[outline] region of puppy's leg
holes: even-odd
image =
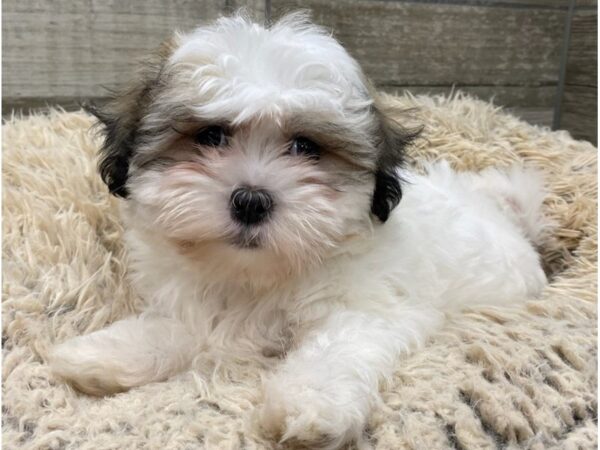
[[[423,342],[426,336],[441,323],[442,315],[436,311],[421,309],[406,309],[386,315],[386,319],[366,313],[346,311],[331,317],[319,328],[309,333],[297,349],[289,354],[285,362],[264,385],[264,404],[259,416],[261,426],[267,433],[280,437],[282,441],[296,441],[313,448],[337,448],[346,442],[360,438],[370,411],[379,398],[378,384],[381,379],[389,376],[399,355],[410,348]]]
[[[122,391],[151,382],[163,380],[185,368],[193,357],[194,341],[192,336],[181,323],[173,319],[142,316],[119,321],[104,329],[90,334],[72,339],[55,347],[50,354],[49,361],[54,373],[73,384],[79,390],[94,395],[103,395]]]

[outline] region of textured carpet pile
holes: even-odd
[[[425,125],[423,137],[411,151],[411,162],[418,167],[421,161],[444,158],[460,170],[509,165],[522,162],[545,172],[549,191],[544,210],[555,221],[555,229],[540,250],[552,281],[542,296],[514,310],[493,309],[474,310],[453,318],[423,349],[398,362],[393,382],[382,390],[383,405],[374,412],[366,433],[374,449],[391,449],[591,449],[597,446],[597,316],[597,151],[590,143],[574,141],[566,132],[553,132],[526,124],[490,105],[459,95],[452,98],[410,97],[388,98],[408,110],[400,120]],[[264,369],[242,361],[220,368],[210,380],[190,371],[170,380],[106,398],[94,398],[80,394],[53,377],[45,361],[50,345],[100,328],[135,311],[141,303],[126,281],[127,267],[117,200],[109,196],[96,171],[94,158],[100,141],[88,131],[93,119],[84,113],[55,112],[8,120],[3,126],[3,299],[2,322],[3,364],[3,443],[5,449],[265,449],[278,448],[254,431],[252,411],[261,402],[260,381]]]

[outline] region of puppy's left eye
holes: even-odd
[[[307,138],[303,137],[298,137],[294,139],[290,148],[290,154],[293,156],[301,155],[313,159],[319,159],[321,152],[319,145]]]
[[[224,129],[220,126],[214,125],[216,126],[210,126],[201,130],[194,135],[194,140],[196,144],[204,146],[217,147],[225,145],[227,142],[227,138]]]

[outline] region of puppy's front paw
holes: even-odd
[[[265,384],[264,395],[264,403],[259,414],[259,421],[263,432],[269,437],[297,448],[326,449],[337,449],[345,443],[357,439],[361,436],[369,408],[363,398],[352,398],[353,391],[345,386],[326,384],[305,383],[303,379],[293,380],[288,377],[275,377]]]
[[[126,389],[115,377],[115,371],[107,357],[103,358],[102,352],[103,348],[96,346],[85,337],[78,337],[54,347],[48,357],[48,361],[54,374],[73,385],[77,389],[88,394],[98,396],[119,392]]]
[[[72,384],[81,391],[94,395],[103,395],[119,392],[152,382],[164,380],[188,366],[190,359],[194,353],[195,339],[180,322],[172,319],[150,316],[129,318],[114,323],[108,327],[90,334],[72,339],[55,347],[48,358],[54,373]]]

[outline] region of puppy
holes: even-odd
[[[539,209],[543,198],[541,179],[519,168],[508,172],[456,173],[444,164],[431,165],[423,176],[402,168],[403,150],[418,134],[402,127],[371,88],[357,63],[328,32],[310,23],[303,14],[293,14],[266,28],[240,16],[225,18],[187,34],[177,34],[141,68],[132,86],[102,110],[94,110],[105,132],[99,172],[113,194],[123,198],[123,214],[130,257],[132,282],[148,306],[141,315],[118,321],[107,328],[56,346],[50,358],[54,372],[85,392],[99,396],[166,379],[188,367],[199,354],[282,358],[264,384],[264,400],[258,415],[261,428],[280,439],[333,448],[360,437],[368,415],[378,399],[378,383],[390,375],[399,355],[420,344],[441,325],[445,313],[475,304],[499,305],[539,293],[547,282],[534,246],[545,226]]]

